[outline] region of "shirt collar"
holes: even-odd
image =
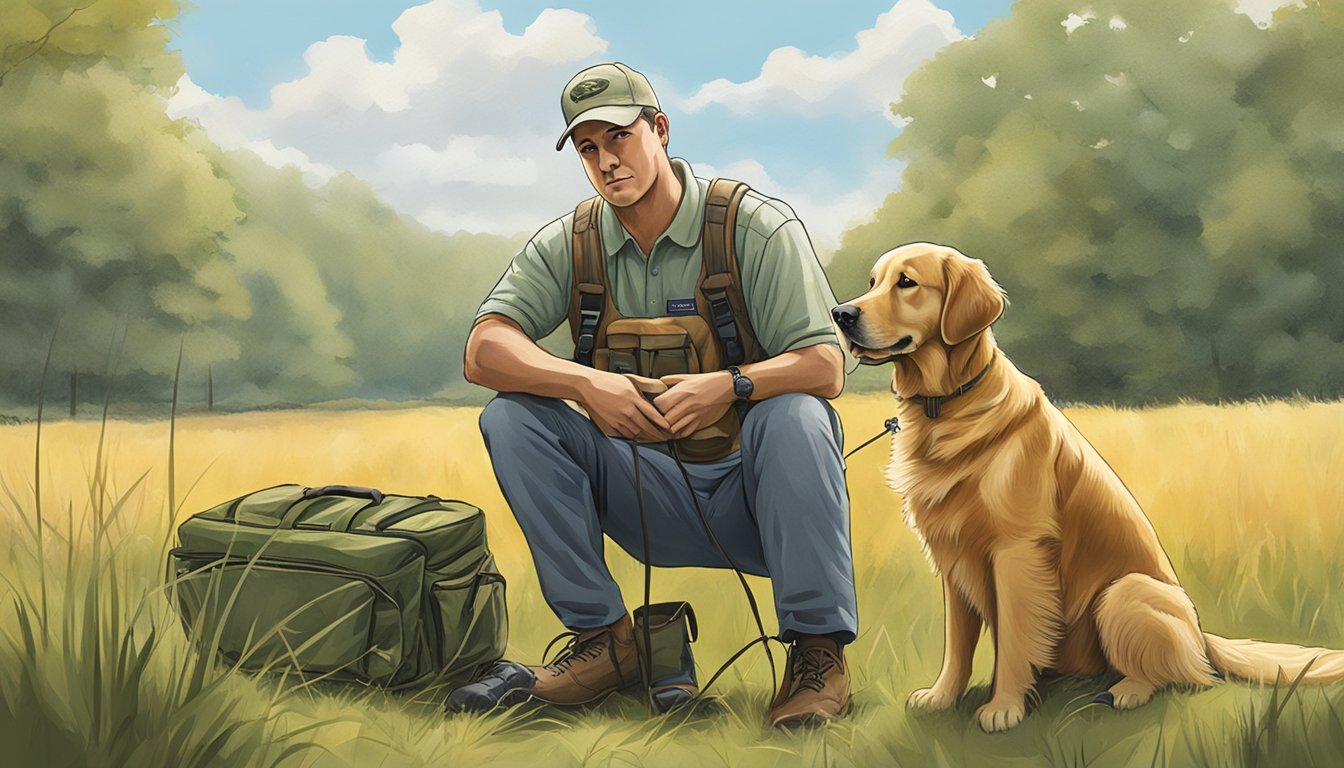
[[[703,202],[704,194],[688,162],[680,158],[671,158],[671,166],[682,185],[682,195],[674,218],[659,240],[665,237],[684,247],[692,247],[699,241],[703,226]],[[623,247],[626,241],[633,239],[617,217],[613,206],[606,204],[602,206],[601,223],[602,239],[606,256],[613,256]]]

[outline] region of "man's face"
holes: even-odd
[[[618,126],[608,122],[590,121],[580,124],[572,134],[574,145],[579,154],[592,185],[607,202],[617,207],[626,207],[639,201],[656,181],[666,155],[667,129],[667,118],[660,113],[655,119],[655,128],[642,118],[626,126]]]

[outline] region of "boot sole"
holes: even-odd
[[[643,683],[636,682],[625,686],[613,688],[600,692],[589,698],[581,701],[554,701],[543,697],[533,692],[528,692],[529,697],[537,701],[555,706],[567,707],[598,706],[614,694],[628,693],[632,695],[643,690]]]
[[[811,712],[772,721],[771,726],[787,730],[794,729],[811,728],[820,726],[832,720],[848,715],[852,709],[852,695],[844,703],[836,714],[832,716],[827,716],[817,713]]]

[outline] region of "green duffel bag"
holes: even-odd
[[[471,679],[478,667],[501,658],[507,639],[505,584],[488,549],[483,511],[462,501],[383,494],[373,489],[338,486],[315,488],[283,485],[251,493],[192,516],[178,528],[180,546],[169,553],[170,581],[187,635],[241,669],[298,672],[304,680],[323,678],[402,688],[440,681],[457,682]]]

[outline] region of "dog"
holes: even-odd
[[[1121,676],[1098,700],[1123,710],[1140,706],[1166,685],[1207,688],[1225,674],[1253,681],[1295,680],[1317,684],[1344,679],[1344,651],[1225,638],[1202,632],[1194,605],[1182,588],[1150,522],[1121,480],[1074,426],[1047,399],[1040,385],[1015,367],[998,348],[990,328],[1007,306],[1007,297],[983,263],[944,245],[914,242],[883,254],[872,269],[869,291],[833,310],[833,318],[854,356],[866,364],[891,364],[900,425],[885,479],[904,499],[904,515],[943,584],[945,647],[941,671],[932,686],[912,692],[907,703],[914,710],[944,710],[965,692],[982,624],[990,628],[995,654],[992,695],[977,712],[978,723],[988,733],[1014,728],[1026,715],[1026,698],[1039,672]]]

